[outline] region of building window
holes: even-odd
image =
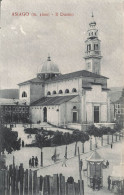
[[[51,92],[49,91],[48,90],[47,95],[51,95]]]
[[[56,91],[53,91],[53,94],[56,94]]]
[[[69,89],[67,89],[66,88],[65,93],[69,93]]]
[[[72,92],[77,92],[76,88],[74,88],[73,87]]]
[[[22,93],[22,97],[27,97],[27,93],[25,91]]]
[[[94,44],[94,50],[98,50],[98,44]]]
[[[59,90],[59,94],[62,94],[64,92],[61,90]]]
[[[87,46],[87,52],[88,50],[88,44]]]
[[[87,45],[87,51],[90,51],[91,49],[91,44]]]
[[[77,109],[76,105],[75,107],[74,105],[73,110]]]

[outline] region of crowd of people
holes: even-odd
[[[36,167],[38,166],[38,159],[36,155],[36,157],[32,156],[33,157],[29,159],[29,168]]]

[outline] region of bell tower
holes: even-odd
[[[96,27],[96,22],[94,20],[94,16],[92,12],[92,20],[89,24],[89,28],[87,32],[87,38],[85,42],[85,54],[84,58],[85,60],[85,68],[86,70],[97,74],[101,74],[101,61],[102,55],[101,57],[100,42],[101,42],[98,38],[98,31]]]

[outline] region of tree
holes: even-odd
[[[122,97],[124,97],[124,87],[122,90]]]
[[[51,140],[51,144],[54,145],[61,145],[63,141],[63,133],[59,131],[56,131],[54,134],[52,139]]]
[[[89,139],[89,135],[88,134],[83,132],[82,130],[81,133],[80,140],[82,143],[82,151],[84,154],[84,145],[85,141],[88,141]]]
[[[45,145],[46,141],[48,138],[45,134],[41,133],[40,134],[36,134],[35,139],[36,137],[36,141],[37,143],[39,148],[41,148],[41,166],[43,166],[43,154],[42,150]]]
[[[46,135],[42,133],[38,133],[38,135],[37,133],[35,137],[37,145],[40,149],[41,147],[41,152],[43,148],[46,144],[46,140],[48,139],[47,135]]]
[[[101,132],[100,128],[98,128],[94,125],[93,125],[89,126],[89,127],[87,131],[87,133],[91,136],[97,137],[101,137],[102,135],[102,130]]]
[[[11,153],[12,151],[19,150],[21,145],[21,139],[18,139],[18,134],[17,132],[13,132],[12,130],[8,128],[3,126],[4,125],[0,125],[0,154],[6,150],[8,153]]]

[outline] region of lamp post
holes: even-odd
[[[92,137],[90,137],[90,150],[92,150]]]
[[[84,142],[82,142],[82,153],[84,153]]]
[[[113,142],[113,132],[112,134],[112,144]]]
[[[103,134],[101,137],[101,146],[103,146]]]
[[[108,131],[107,138],[107,144],[109,144],[109,133]]]
[[[97,138],[95,136],[95,150],[97,147]]]
[[[59,126],[59,107],[56,111],[58,112],[58,128]]]

